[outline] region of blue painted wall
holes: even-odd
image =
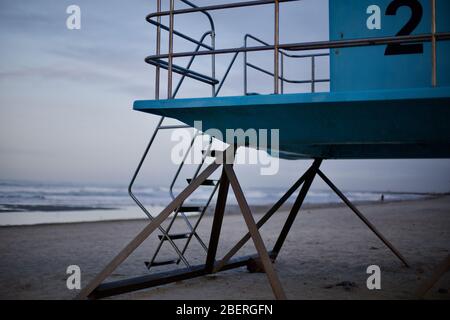
[[[330,66],[331,86],[331,91],[345,91],[431,87],[431,44],[426,42],[423,46],[423,53],[392,55],[386,55],[386,46],[337,49],[331,50]],[[422,8],[422,17],[412,34],[425,34],[431,32],[431,9],[430,0],[330,0],[329,4],[330,12],[330,40],[338,40],[360,38],[394,36],[411,20],[412,10],[403,4],[418,2]],[[438,42],[437,52],[438,64],[438,86],[450,86],[450,41]],[[450,0],[437,0],[437,32],[450,32]],[[367,13],[367,8],[372,5],[376,5],[380,8],[381,28],[370,30],[367,26],[367,19],[372,15]],[[386,15],[386,10],[393,1],[402,4],[398,9],[395,15]]]

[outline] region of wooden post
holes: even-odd
[[[448,255],[445,260],[442,261],[435,270],[432,275],[431,278],[424,282],[419,288],[416,293],[416,296],[420,299],[424,297],[429,290],[441,279],[444,274],[450,270],[450,255]]]
[[[278,200],[256,224],[259,230],[278,210],[287,200],[304,182],[311,168],[310,168],[296,181],[282,197]],[[244,235],[234,247],[218,262],[214,272],[217,272],[222,269],[231,258],[244,246],[251,237],[249,232]]]
[[[276,298],[281,300],[285,300],[286,296],[276,273],[269,255],[265,246],[245,197],[234,171],[232,165],[226,164],[225,163],[224,168],[234,192],[238,203],[246,223],[264,269]]]
[[[102,271],[86,286],[81,290],[76,299],[86,299],[89,295],[92,292],[135,250],[142,242],[146,240],[151,233],[161,225],[168,216],[182,204],[184,200],[188,197],[213,173],[220,165],[215,162],[213,162],[196,178],[151,222],[133,239],[129,242],[125,248],[120,251]]]
[[[308,176],[300,191],[298,196],[291,209],[290,213],[274,246],[273,251],[274,255],[273,259],[275,260],[278,255],[291,228],[299,211],[310,188],[316,175],[317,172],[322,162],[321,158],[317,160],[315,160],[310,170],[308,170]]]
[[[410,266],[406,259],[402,255],[376,228],[350,201],[326,176],[323,172],[322,173],[319,168],[318,174],[322,179],[341,199],[345,203],[362,221],[389,249],[402,261],[405,266],[409,268]]]
[[[214,217],[208,249],[205,267],[207,273],[211,273],[214,271],[214,267],[217,249],[221,230],[226,203],[229,187],[229,180],[223,168],[221,177],[220,182],[217,201],[215,210]]]

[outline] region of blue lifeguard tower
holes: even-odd
[[[330,41],[302,43],[279,43],[280,5],[298,0],[259,0],[211,5],[200,7],[188,0],[167,0],[170,10],[162,11],[161,0],[157,0],[157,10],[145,19],[157,29],[156,53],[146,58],[146,62],[156,67],[155,99],[134,102],[134,110],[161,116],[159,121],[129,186],[130,195],[150,219],[149,223],[80,293],[79,298],[99,298],[160,285],[230,269],[245,266],[251,270],[262,269],[267,275],[276,298],[286,298],[273,265],[279,253],[315,177],[320,177],[405,265],[409,266],[406,259],[345,196],[320,169],[321,162],[331,159],[450,158],[450,2],[445,0],[329,0]],[[257,223],[254,219],[233,168],[233,158],[238,147],[258,148],[258,145],[232,143],[227,150],[205,150],[201,163],[183,191],[175,195],[173,189],[184,162],[180,166],[170,187],[173,200],[159,215],[153,216],[133,193],[132,187],[159,131],[193,127],[195,121],[202,121],[203,129],[217,129],[225,134],[226,129],[280,129],[280,142],[278,146],[268,145],[268,152],[283,159],[314,159],[313,164]],[[274,10],[274,29],[273,42],[266,42],[250,34],[244,35],[244,46],[219,50],[215,45],[216,33],[212,15],[215,11],[260,6],[272,6]],[[184,264],[185,268],[167,272],[161,272],[121,281],[102,283],[156,228],[160,233],[158,250],[146,264],[148,269],[166,264]],[[249,231],[222,259],[215,259],[228,192],[231,185]],[[267,250],[258,230],[297,190],[300,190],[273,249]],[[211,28],[196,40],[173,26],[177,15],[205,15]],[[219,95],[239,54],[244,56],[244,87],[242,96],[223,97]],[[212,96],[177,100],[176,95],[187,77],[211,86]],[[273,94],[248,93],[247,72],[248,68],[273,78]],[[311,66],[309,79],[292,80],[285,76],[285,59],[308,59]],[[213,225],[208,245],[196,234],[197,227],[216,194]],[[184,255],[188,246],[194,237],[206,251],[206,264],[192,266]],[[211,195],[203,206],[189,206],[184,202],[199,187],[211,187]],[[261,51],[273,55],[273,69],[249,62],[248,53]],[[211,56],[211,73],[204,74],[191,68],[197,56]],[[163,243],[169,243],[177,255],[173,260],[157,261],[157,255]],[[253,256],[233,258],[240,248],[252,238],[258,253]],[[230,55],[230,62],[221,78],[216,74],[215,59],[216,55]],[[309,93],[286,94],[283,87],[288,83],[311,85]],[[174,37],[179,37],[193,44],[195,49],[189,52],[175,52],[173,44]],[[316,78],[316,66],[324,56],[329,59],[329,78]],[[182,217],[189,229],[184,233],[174,234],[170,230],[177,216]],[[167,70],[167,99],[160,99],[161,69]],[[168,32],[168,53],[161,51],[161,32]],[[318,83],[329,83],[330,92],[316,92]],[[165,118],[178,119],[183,125],[165,125]],[[220,166],[223,172],[217,181],[209,178]],[[198,218],[192,224],[186,212],[199,212]],[[177,64],[177,58],[189,58],[187,65]],[[169,16],[169,25],[161,24],[161,17]],[[217,159],[204,167],[206,157]],[[173,74],[181,75],[174,87]],[[161,227],[166,219],[170,220],[168,228]],[[185,243],[181,248],[175,241],[183,239]],[[193,137],[191,147],[200,133]],[[249,46],[249,40],[258,45]]]

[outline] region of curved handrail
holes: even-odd
[[[193,38],[186,35],[185,34],[175,30],[173,30],[174,35],[176,35],[186,40],[201,46],[207,49],[212,50],[214,49],[214,46],[209,46],[205,44],[202,43],[202,41],[198,41]],[[199,12],[204,14],[207,18],[209,22],[210,26],[210,28],[209,32],[210,32],[212,37],[216,36],[215,35],[215,25],[211,15],[206,11],[199,11]],[[161,28],[166,31],[170,31],[170,28],[163,24],[157,21],[153,20],[152,19],[151,14],[146,17],[146,21],[153,25],[154,25]],[[187,0],[179,0],[182,2],[192,7],[193,8],[198,8],[198,6]]]
[[[176,35],[188,41],[201,46],[205,48],[206,49],[211,50],[214,48],[210,46],[194,39],[194,38],[188,36],[176,30],[173,30],[174,35]],[[159,22],[153,20],[149,20],[148,22],[153,25],[162,29],[169,32],[170,28],[163,24]],[[213,30],[209,31],[212,32],[213,32]]]
[[[199,12],[203,13],[208,18],[210,25],[212,33],[211,36],[211,44],[213,49],[211,50],[214,51],[215,49],[215,25],[212,17],[208,11],[204,10],[200,10]],[[211,57],[212,71],[212,75],[210,76],[214,79],[216,77],[215,64],[215,54],[212,54]],[[195,9],[199,9],[199,7],[193,3],[187,0],[180,0],[184,3],[190,6]],[[212,95],[215,96],[215,92],[216,84],[212,85]]]
[[[289,49],[280,49],[279,52],[283,55],[287,57],[296,58],[303,58],[314,57],[328,56],[331,54],[327,53],[305,54],[301,55],[289,54],[284,51]],[[250,34],[246,34],[244,37],[244,45],[246,48],[247,43],[246,41],[248,37],[258,42],[267,46],[271,45],[270,44]]]
[[[186,75],[182,75],[182,76],[173,94],[174,98],[175,97],[179,90],[183,82],[186,77]],[[201,44],[203,42],[207,35],[211,35],[212,37],[213,31],[208,31],[203,34],[200,40]],[[192,56],[186,67],[186,69],[190,69],[196,57],[194,56]],[[200,49],[200,45],[197,45],[196,52]]]
[[[178,167],[178,168],[172,181],[169,188],[170,195],[172,199],[175,199],[175,195],[174,194],[173,189],[180,173],[184,165],[188,155],[193,146],[196,139],[199,135],[199,132],[196,132],[191,140],[190,144],[184,155],[183,159]]]
[[[170,194],[173,200],[175,197],[173,191],[174,186],[183,166],[188,155],[198,135],[198,133],[196,133],[192,139],[189,147],[184,157],[182,162],[178,168],[176,173],[169,188]],[[175,97],[179,90],[186,76],[184,74],[178,83],[178,84],[174,92],[174,97]],[[186,70],[190,68],[196,56],[192,56],[190,60],[186,67]],[[207,31],[209,32],[205,32],[201,38],[200,42],[204,42],[203,41],[208,34],[211,34],[211,31]],[[196,49],[197,52],[200,48],[200,46],[198,45]]]
[[[387,45],[385,44],[400,44],[415,43],[419,42],[424,43],[432,42],[433,34],[419,34],[417,35],[394,36],[365,38],[342,40],[333,40],[309,42],[297,43],[290,43],[280,44],[279,48],[284,50],[303,51],[325,49],[350,48],[361,47]],[[171,55],[172,57],[177,58],[185,57],[193,55],[202,56],[216,54],[228,54],[238,52],[246,52],[267,51],[274,50],[274,45],[268,45],[270,46],[239,47],[210,50],[201,50],[195,53],[193,52],[176,52]],[[450,32],[441,32],[435,34],[436,41],[446,41],[450,40]],[[166,54],[152,55],[152,58],[166,59],[170,55]]]
[[[313,82],[318,82],[320,83],[325,82],[329,82],[330,80],[331,79],[326,79],[298,80],[291,80],[284,77],[280,75],[278,78],[283,81],[287,83],[296,84],[309,84]],[[250,63],[247,63],[247,66],[263,73],[273,77],[274,75],[272,72],[268,71]]]
[[[198,11],[202,13],[208,18],[210,24],[211,30],[212,31],[215,33],[215,25],[211,15],[207,11],[203,10]],[[192,7],[193,8],[198,8],[200,7],[187,0],[179,0],[186,4]]]
[[[215,32],[215,25],[211,15],[205,10],[204,10],[200,7],[187,0],[179,0],[182,2],[186,4],[191,7],[192,12],[199,12],[204,14],[208,18],[209,22],[210,23],[211,31]],[[157,12],[151,13],[146,16],[146,21],[153,24],[154,20],[151,19],[163,16],[168,15],[170,14],[170,10],[165,12]],[[178,13],[179,10],[174,10],[173,13],[174,15]],[[190,10],[188,9],[180,9],[183,10]]]
[[[281,55],[281,75],[278,75],[278,77],[281,81],[281,93],[285,92],[284,91],[284,83],[299,84],[311,84],[311,89],[313,93],[315,90],[315,83],[319,83],[330,82],[330,79],[315,79],[315,58],[320,57],[329,56],[329,53],[317,53],[297,55],[298,54],[290,54],[285,52],[281,49],[277,50]],[[287,79],[284,75],[284,57],[295,58],[311,58],[312,63],[311,68],[311,80],[295,80]],[[247,67],[249,67],[270,76],[275,77],[275,74],[269,71],[248,62],[247,55],[247,51],[244,51],[244,72],[243,76],[244,80],[244,95],[247,95]],[[257,42],[266,46],[270,46],[270,44],[250,34],[245,34],[244,39],[244,48],[247,48],[247,44],[249,38]]]
[[[253,1],[236,2],[232,3],[215,5],[209,5],[201,7],[196,6],[191,8],[181,9],[170,11],[164,11],[152,13],[147,15],[146,19],[155,17],[159,17],[171,15],[184,14],[197,12],[218,10],[236,8],[247,7],[252,6],[273,4],[276,2],[273,0],[255,0]],[[302,0],[278,0],[279,3],[288,2],[300,1]]]
[[[143,206],[135,196],[132,191],[132,188],[137,177],[140,171],[144,161],[154,140],[156,137],[158,130],[161,126],[165,118],[166,117],[161,117],[151,138],[137,167],[136,171],[135,171],[128,187],[128,192],[130,196],[138,205],[149,217],[149,218],[153,218]],[[177,86],[173,96],[175,97],[181,85],[184,80],[185,76],[182,76]],[[191,66],[196,56],[193,56],[187,66],[187,70]],[[204,39],[211,31],[205,32],[201,38],[202,42]],[[199,50],[199,46],[197,46],[197,50]]]
[[[149,151],[152,144],[157,134],[159,126],[163,123],[164,117],[161,117],[160,121],[159,121],[156,129],[153,134],[135,171],[128,187],[128,194],[141,209],[148,217],[152,221],[154,218],[141,202],[137,198],[133,193],[132,188],[136,179],[138,174],[140,171]],[[158,226],[159,231],[166,237],[167,237],[169,242],[175,250],[179,257],[188,268],[190,265],[181,252],[178,247],[168,235],[165,229],[160,226]]]
[[[233,57],[229,65],[226,70],[222,79],[219,84],[219,86],[214,94],[214,97],[216,97],[219,93],[222,88],[224,83],[227,78],[230,71],[236,60],[236,59],[239,54],[239,52],[236,52]]]
[[[128,194],[133,200],[147,216],[151,220],[155,219],[140,201],[133,192],[133,186],[146,158],[160,128],[165,118],[166,117],[161,117],[157,124],[156,128],[143,154],[129,184],[128,189]],[[159,225],[158,229],[169,242],[175,250],[181,261],[188,267],[191,267],[183,254],[178,247],[169,236],[165,229],[160,226]],[[176,88],[172,96],[175,97],[179,90],[185,78],[185,74],[180,79]],[[206,37],[206,36],[211,35],[213,38],[213,31],[208,31],[203,34],[199,42],[202,43]],[[196,56],[192,56],[187,66],[187,70],[190,68]],[[200,44],[197,44],[196,52],[201,48]],[[171,195],[173,195],[172,188],[171,190]]]

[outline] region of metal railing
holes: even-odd
[[[330,78],[324,79],[316,79],[316,58],[321,57],[328,57],[331,55],[328,53],[319,53],[299,55],[294,54],[290,54],[282,50],[278,50],[280,57],[280,73],[279,77],[280,83],[280,93],[283,94],[284,92],[284,83],[299,84],[311,84],[311,93],[316,91],[315,83],[325,83],[330,82]],[[305,59],[311,59],[311,80],[293,80],[289,79],[284,76],[284,58]],[[274,73],[268,70],[248,62],[248,53],[244,51],[244,95],[248,95],[248,73],[247,69],[251,68],[274,78]],[[246,34],[244,37],[244,48],[248,47],[248,39],[251,39],[259,43],[268,46],[270,45],[268,43],[250,34]]]
[[[198,236],[196,232],[198,225],[215,193],[218,188],[214,188],[205,206],[196,222],[193,226],[183,212],[179,212],[181,207],[177,209],[167,228],[160,227],[158,228],[162,235],[163,239],[168,241],[178,255],[177,264],[182,261],[188,268],[190,266],[184,255],[188,245],[193,236],[197,238],[202,246],[206,248],[205,244]],[[173,29],[173,18],[169,27],[161,23],[161,17],[157,17],[156,22],[147,16],[147,21],[156,27],[156,54],[160,54],[161,50],[161,30],[168,31],[172,40],[171,48],[173,48],[173,34],[178,36],[192,43],[197,45],[194,51],[197,52],[202,48],[209,50],[215,50],[215,28],[213,20],[209,13],[201,11],[207,18],[210,24],[210,30],[205,32],[198,41],[197,40]],[[128,192],[130,196],[146,215],[151,220],[155,219],[152,215],[133,192],[133,187],[157,135],[160,130],[186,128],[191,128],[186,125],[163,125],[165,117],[161,117],[158,122],[156,127],[133,175],[128,187]],[[190,229],[189,236],[182,250],[179,249],[169,234],[172,224],[179,213]],[[182,75],[173,93],[170,83],[170,97],[173,98],[177,95],[186,77],[194,78],[198,75],[201,79],[196,80],[205,80],[206,78],[191,70],[191,68],[196,56],[192,56],[185,68],[179,68],[177,71]],[[165,63],[161,60],[149,58],[145,61],[156,66],[155,81],[155,99],[159,99],[160,93],[160,68],[174,69],[173,63]],[[183,161],[173,179],[170,186],[170,196],[174,197],[173,189],[182,167],[185,163]],[[150,268],[156,257],[163,241],[161,240],[147,267]],[[215,78],[215,56],[212,54],[212,64],[211,79]],[[205,158],[202,158],[202,162],[198,165],[194,177],[197,175],[204,163]],[[187,0],[179,0],[193,8],[197,8],[196,5]],[[200,134],[196,133],[193,138],[189,149],[186,155],[190,152],[195,140]],[[157,8],[157,12],[161,12],[161,0],[157,0],[156,4]],[[208,35],[211,37],[211,45],[204,44],[205,40]],[[213,95],[216,93],[215,88],[216,82],[211,82]],[[170,7],[173,9],[173,2]]]
[[[173,74],[174,69],[172,53],[173,53],[173,39],[175,35],[189,42],[198,45],[194,51],[198,53],[201,47],[211,51],[215,51],[215,27],[214,22],[210,14],[206,11],[201,9],[193,3],[187,0],[179,0],[183,3],[187,5],[196,12],[202,13],[208,20],[210,26],[210,30],[204,33],[201,39],[197,40],[185,34],[174,29],[174,0],[170,0],[169,23],[169,28],[161,23],[161,12],[161,0],[157,0],[157,12],[146,17],[147,22],[157,27],[156,48],[156,54],[160,54],[161,50],[161,30],[166,30],[169,34],[169,47],[168,49],[170,57],[168,57],[167,62],[157,58],[147,57],[145,61],[156,66],[155,93],[155,99],[159,99],[160,91],[160,67],[167,68],[168,72],[168,81],[167,88],[168,92],[167,97],[169,99],[173,98],[174,94],[172,90]],[[178,69],[175,71],[183,75],[183,81],[186,76],[199,80],[202,77],[196,77],[200,74],[190,71],[189,71],[195,57],[195,55],[193,55],[187,67]],[[215,79],[215,54],[211,54],[211,75],[210,79]],[[210,35],[211,39],[211,45],[206,45],[204,42],[206,35]],[[216,82],[210,81],[212,88],[212,95],[214,95]],[[181,85],[182,81],[178,86],[177,91]],[[157,18],[156,22],[153,18]],[[202,79],[205,80],[206,76]]]
[[[161,68],[167,69],[167,99],[175,98],[186,78],[190,78],[211,85],[211,93],[213,97],[217,96],[222,88],[239,54],[244,53],[244,94],[248,94],[247,89],[247,68],[251,68],[272,77],[274,84],[273,90],[275,94],[284,93],[284,83],[303,84],[311,84],[311,92],[315,91],[316,83],[325,82],[330,82],[330,79],[316,79],[316,58],[330,55],[327,53],[303,54],[292,54],[287,51],[302,51],[384,45],[431,42],[432,52],[431,66],[432,70],[432,85],[436,87],[436,41],[450,40],[450,32],[436,33],[436,11],[435,0],[431,0],[432,4],[432,30],[430,34],[371,38],[344,40],[297,43],[279,43],[280,4],[299,0],[258,0],[206,6],[200,7],[187,0],[178,0],[189,7],[175,10],[175,0],[170,0],[170,11],[161,11],[161,0],[156,0],[157,12],[147,15],[146,20],[156,28],[156,47],[155,54],[147,57],[145,61],[156,67],[155,78],[155,99],[160,99]],[[243,47],[216,49],[216,36],[214,22],[209,11],[256,6],[262,5],[274,5],[274,43],[270,44],[250,35],[245,35]],[[174,29],[175,15],[201,13],[208,19],[210,30],[206,31],[198,40]],[[161,117],[140,161],[128,187],[129,195],[152,221],[153,217],[150,213],[134,194],[132,188],[159,130],[167,129],[190,128],[186,125],[163,125],[165,118]],[[311,80],[293,80],[285,77],[284,63],[286,58],[301,59],[311,59]],[[248,52],[272,51],[274,63],[273,71],[258,66],[248,62]],[[192,237],[196,235],[196,231],[199,220],[193,226],[187,221],[191,233],[185,246],[180,250],[173,241],[167,231],[160,226],[160,230],[164,239],[168,240],[178,255],[177,263],[182,261],[186,266],[190,265],[183,255]],[[210,76],[192,70],[193,61],[199,56],[211,56],[211,72]],[[232,58],[221,80],[216,80],[216,55],[233,54]],[[194,51],[180,52],[174,52],[174,35],[195,45]],[[168,53],[161,53],[161,31],[166,31],[169,35]],[[189,61],[185,67],[174,65],[174,58],[189,57]],[[174,196],[173,189],[183,165],[183,161],[174,177],[170,187],[171,196]],[[173,91],[173,72],[182,75],[177,85]],[[262,45],[248,46],[247,41],[250,37]],[[169,26],[163,25],[160,20],[164,16],[169,16]],[[207,207],[212,199],[217,188],[216,186],[208,199]],[[204,43],[208,35],[211,39],[210,44]],[[203,164],[204,158],[194,175],[198,173]],[[198,134],[193,137],[191,148],[193,144]],[[205,212],[206,208],[200,214],[201,218]],[[179,207],[174,216],[178,213]]]
[[[173,36],[176,35],[184,39],[197,44],[200,47],[205,47],[207,51],[194,50],[194,55],[189,55],[192,57],[205,54],[209,51],[212,57],[212,74],[211,78],[215,80],[215,55],[217,51],[215,48],[215,38],[214,23],[212,17],[207,12],[217,10],[247,7],[260,5],[275,4],[275,12],[274,35],[275,51],[274,58],[275,64],[274,73],[275,93],[278,93],[278,76],[279,72],[278,63],[279,59],[278,54],[279,34],[279,3],[284,2],[291,2],[300,0],[263,0],[249,1],[200,7],[187,0],[179,0],[191,7],[189,8],[174,10],[175,0],[170,0],[170,11],[161,11],[160,0],[158,0],[157,12],[147,15],[146,20],[157,27],[158,33],[156,47],[156,55],[148,56],[145,61],[157,66],[157,72],[155,89],[159,90],[155,95],[155,99],[159,99],[160,76],[159,67],[167,68],[168,72],[167,99],[173,99],[172,87],[173,77],[173,72],[180,73],[184,75],[200,81],[204,79],[198,77],[193,72],[183,71],[178,67],[174,67],[173,60],[175,56],[173,48]],[[208,16],[213,34],[212,39],[212,44],[210,47],[198,42],[194,39],[174,29],[174,19],[175,15],[191,13],[202,12]],[[168,54],[164,55],[160,54],[161,41],[160,36],[161,29],[165,30],[169,32],[169,43]],[[223,78],[217,91],[214,89],[217,82],[213,84],[212,95],[216,96],[222,87],[225,80],[240,51],[234,51],[235,54]],[[160,19],[163,16],[169,16],[169,27],[161,26]],[[167,59],[167,62],[162,62],[162,59]],[[157,21],[152,20],[156,17]]]
[[[281,3],[299,1],[301,0],[257,0],[251,1],[240,2],[174,10],[164,11],[153,13],[147,16],[147,19],[169,16],[172,23],[175,15],[185,14],[199,12],[209,12],[211,11],[262,5],[274,5],[274,43],[271,45],[266,44],[252,47],[247,46],[231,48],[208,50],[199,50],[195,52],[173,52],[173,46],[169,46],[169,52],[166,54],[157,54],[147,57],[147,59],[168,59],[170,65],[174,58],[209,55],[232,54],[253,52],[260,51],[273,51],[274,57],[274,65],[273,72],[274,84],[273,93],[279,93],[280,69],[279,71],[280,50],[289,51],[304,51],[326,49],[346,48],[394,44],[425,43],[430,42],[432,45],[432,57],[430,65],[432,72],[431,82],[433,86],[437,86],[436,75],[436,41],[450,40],[450,32],[436,32],[436,11],[435,0],[431,0],[432,6],[432,28],[431,33],[414,35],[378,37],[345,40],[325,41],[279,44],[279,7]],[[172,78],[173,67],[169,66],[168,71],[168,81],[171,82]],[[171,92],[169,89],[167,97],[171,98]],[[174,0],[170,0],[172,5]]]

